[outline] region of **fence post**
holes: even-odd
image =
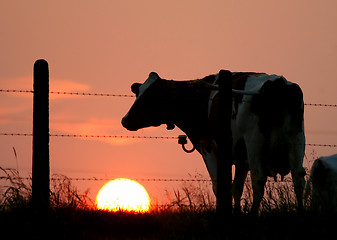
[[[32,200],[33,206],[38,212],[43,213],[47,212],[49,205],[49,177],[50,173],[49,162],[49,70],[47,61],[40,59],[35,62],[34,67],[34,86],[33,109],[33,131],[32,174]]]
[[[232,87],[231,72],[226,70],[221,70],[219,73],[219,105],[218,103],[219,118],[217,142],[218,143],[217,174],[217,195],[216,210],[219,217],[223,218],[230,218],[232,211],[232,196],[231,192],[232,182],[232,142],[231,125],[232,103]]]

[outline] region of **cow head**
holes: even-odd
[[[151,72],[147,80],[143,84],[137,83],[132,84],[131,91],[136,94],[136,99],[129,111],[122,120],[122,125],[127,129],[131,131],[136,131],[142,128],[153,126],[159,126],[162,124],[167,124],[167,129],[173,129],[174,127],[173,123],[169,120],[171,106],[169,105],[173,103],[169,99],[170,95],[170,81],[165,80],[160,78],[158,74],[154,72]]]

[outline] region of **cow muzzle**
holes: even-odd
[[[140,128],[138,127],[136,127],[136,125],[132,123],[133,122],[129,120],[131,119],[126,115],[127,116],[123,117],[121,122],[123,127],[130,131],[136,131]]]

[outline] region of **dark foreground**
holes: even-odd
[[[99,211],[92,211],[61,209],[51,211],[48,215],[38,217],[38,215],[29,210],[21,210],[6,212],[0,212],[0,217],[1,235],[4,237],[8,236],[11,239],[332,239],[336,238],[337,222],[337,215],[325,215],[307,212],[300,216],[293,212],[288,212],[284,213],[276,212],[262,213],[261,216],[253,216],[246,214],[238,216],[233,216],[229,223],[222,220],[217,220],[215,213],[211,211],[205,212],[167,212],[144,214],[110,213]]]

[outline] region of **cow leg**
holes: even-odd
[[[235,167],[235,177],[234,179],[232,188],[234,200],[234,212],[239,213],[241,212],[241,198],[244,186],[244,185],[248,171],[248,165],[246,164],[237,164]]]
[[[301,166],[295,166],[297,167],[292,166],[291,172],[294,186],[294,190],[296,195],[297,201],[298,211],[301,212],[302,212],[303,208],[303,195],[305,183],[304,175],[305,177],[305,171],[303,167]]]
[[[295,192],[297,200],[298,211],[301,213],[303,209],[303,196],[305,184],[305,180],[304,178],[306,173],[303,167],[304,149],[304,145],[298,145],[293,144],[293,148],[291,148],[289,152],[289,156],[288,156],[290,161],[291,173]],[[298,141],[296,142],[301,142],[301,135],[294,139]]]
[[[262,158],[264,148],[263,143],[264,143],[263,136],[259,135],[257,132],[254,138],[248,138],[245,142],[250,144],[247,144],[247,149],[248,163],[251,174],[251,178],[253,193],[253,202],[251,210],[252,214],[257,215],[264,193],[264,187],[267,180],[267,176],[265,173],[263,166],[263,156]]]
[[[254,215],[258,214],[258,212],[264,193],[264,187],[267,180],[267,176],[263,173],[262,168],[261,170],[259,170],[256,169],[251,171],[251,175],[253,192],[253,203],[251,211]]]

